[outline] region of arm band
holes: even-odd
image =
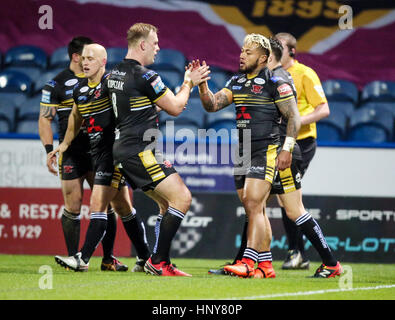
[[[47,144],[44,146],[47,154],[53,151],[53,145],[51,144]]]
[[[292,153],[296,140],[294,139],[296,138],[290,137],[287,136],[285,139],[285,141],[283,145],[282,150],[288,151],[288,152]]]

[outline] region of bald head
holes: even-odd
[[[102,45],[95,43],[89,44],[84,46],[82,53],[82,67],[86,77],[90,78],[98,73],[99,71],[104,73],[105,67],[107,60],[107,54],[106,50]]]

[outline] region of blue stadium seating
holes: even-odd
[[[327,80],[322,83],[323,89],[328,100],[329,101],[346,101],[351,102],[355,104],[358,100],[358,96],[359,94],[358,89],[355,84],[346,80],[342,80],[335,79],[331,80]]]
[[[317,124],[317,140],[322,141],[331,142],[340,141],[344,139],[346,131],[347,119],[346,113],[339,109],[335,108],[336,109],[331,109],[330,115],[326,118],[320,120]]]
[[[21,93],[30,94],[32,89],[33,84],[31,79],[26,75],[17,71],[11,71],[3,70],[0,74],[0,92]]]
[[[212,81],[218,89],[220,89],[224,88],[226,83],[231,77],[231,75],[226,71],[222,71],[218,69],[214,70],[211,70],[210,76]]]
[[[5,53],[4,62],[5,67],[13,66],[17,67],[21,66],[26,67],[37,67],[44,70],[47,66],[47,56],[45,52],[40,48],[35,46],[25,45],[20,45],[22,46],[17,46],[10,49]]]
[[[364,107],[353,112],[350,121],[350,129],[348,135],[348,140],[353,141],[361,141],[375,143],[379,143],[391,141],[393,136],[394,121],[393,114],[388,110],[381,108]]]
[[[158,53],[155,59],[154,63],[150,68],[156,71],[163,70],[174,70],[179,72],[183,74],[185,70],[186,59],[183,53],[177,50],[173,49],[161,49]]]
[[[8,133],[12,132],[11,127],[12,127],[10,122],[9,119],[5,118],[1,113],[0,115],[0,133]]]
[[[65,47],[61,47],[56,49],[50,56],[49,60],[49,68],[53,69],[56,68],[65,68],[69,66],[70,62],[69,56],[68,53],[68,49],[66,45]]]
[[[199,127],[192,123],[181,123],[175,122],[174,125],[174,135],[166,135],[166,126],[161,124],[160,129],[161,133],[162,132],[163,136],[167,138],[168,139],[173,139],[177,137],[177,141],[187,140],[186,139],[195,141],[193,140],[197,138],[198,138],[198,131]],[[167,131],[173,133],[172,129]],[[184,135],[188,138],[183,137]]]
[[[127,48],[121,47],[109,47],[111,48],[107,48],[107,63],[106,68],[107,70],[111,70],[114,67],[124,59],[127,53]]]
[[[46,83],[51,80],[56,76],[62,71],[65,69],[63,68],[55,68],[57,69],[49,70],[41,74],[34,84],[34,93],[36,93],[42,90]]]
[[[233,118],[233,120],[227,119],[223,119],[225,120],[220,120],[213,123],[212,122],[209,129],[208,129],[207,134],[209,138],[208,139],[213,136],[213,135],[209,133],[212,131],[210,129],[215,129],[213,130],[217,133],[215,135],[221,137],[221,142],[225,142],[227,137],[228,138],[230,142],[234,143],[238,141],[238,137],[236,127],[236,122]],[[227,134],[227,135],[223,136],[222,134],[223,130],[226,130]],[[225,141],[222,139],[224,137]]]
[[[385,109],[391,112],[395,118],[395,101],[393,102],[373,102],[363,103],[360,108],[364,108],[366,107],[379,109]]]
[[[361,99],[364,102],[395,102],[395,82],[387,81],[374,81],[367,84],[363,89]]]
[[[170,88],[174,93],[178,87],[182,85],[183,79],[181,75],[178,71],[172,70],[160,70],[159,73],[160,76],[165,85]]]
[[[200,99],[190,99],[186,107],[181,114],[176,117],[174,117],[162,110],[159,114],[159,120],[161,125],[168,121],[173,121],[176,123],[188,124],[190,123],[195,125],[200,128],[205,128],[205,122],[206,112],[203,108],[201,104]]]
[[[29,117],[19,120],[16,125],[16,133],[25,134],[38,134],[38,114],[37,117],[33,117],[33,115],[29,116]]]
[[[355,109],[355,105],[351,102],[347,102],[331,101],[329,104],[330,112],[335,111],[335,112],[340,111],[343,113],[349,118]]]
[[[44,70],[34,67],[26,67],[18,66],[20,67],[13,66],[12,66],[5,68],[4,71],[15,71],[23,74],[30,78],[32,82],[36,81],[40,76],[43,71]]]
[[[9,131],[11,131],[12,132],[15,128],[15,123],[18,112],[18,107],[14,101],[9,98],[0,96],[0,117],[6,119],[9,123]]]
[[[18,118],[23,118],[27,115],[33,113],[38,115],[40,111],[40,107],[41,95],[40,93],[28,99],[19,107]]]

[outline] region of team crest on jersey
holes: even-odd
[[[249,87],[251,84],[251,80],[249,80],[245,83],[245,87]]]
[[[96,99],[100,97],[102,89],[101,91],[101,87],[100,89],[98,89],[94,92],[94,96]]]
[[[259,85],[252,85],[251,93],[252,92],[256,94],[258,94],[262,93],[263,86]]]

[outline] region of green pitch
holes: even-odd
[[[262,299],[266,300],[277,299],[375,299],[395,299],[395,264],[368,264],[346,263],[341,264],[347,269],[343,277],[332,279],[319,279],[307,278],[313,274],[319,263],[311,263],[311,270],[285,271],[281,270],[281,261],[275,261],[274,265],[277,275],[276,279],[243,279],[227,276],[218,276],[208,275],[208,269],[218,267],[226,261],[220,260],[196,259],[174,259],[173,261],[180,269],[193,275],[191,278],[177,277],[158,277],[147,275],[143,273],[119,272],[100,272],[100,258],[91,258],[89,271],[84,273],[65,270],[55,263],[54,258],[49,256],[0,255],[0,299],[37,299],[42,300],[55,299],[59,300],[66,299],[78,300],[87,299],[179,300],[216,299],[244,299],[251,300]],[[131,268],[135,262],[135,258],[124,258],[120,260]]]

